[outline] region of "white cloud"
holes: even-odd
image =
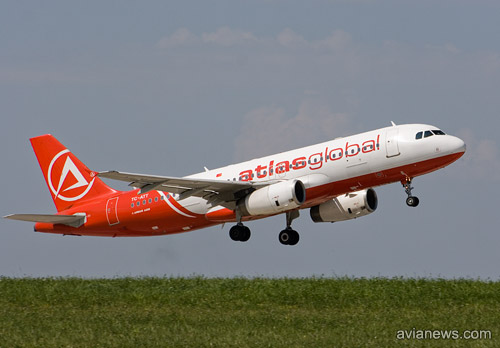
[[[228,27],[222,27],[213,32],[209,32],[203,33],[199,36],[184,28],[177,29],[173,34],[166,36],[157,42],[156,46],[159,48],[167,48],[197,44],[211,44],[228,47],[232,46],[258,42],[260,41],[253,33],[236,30]]]
[[[351,127],[348,115],[344,113],[334,113],[327,104],[315,99],[305,99],[300,105],[296,115],[290,118],[284,108],[273,106],[261,107],[253,110],[245,115],[241,133],[235,140],[235,160],[243,160],[288,150],[328,140],[345,135]]]
[[[230,28],[228,26],[219,28],[213,32],[206,32],[198,36],[194,34],[185,28],[179,28],[173,34],[166,36],[159,41],[156,46],[162,48],[168,48],[172,47],[198,43],[211,44],[228,47],[236,45],[241,45],[258,43],[262,45],[270,45],[292,48],[303,48],[309,50],[319,49],[320,50],[338,50],[343,49],[352,43],[352,38],[350,34],[341,30],[336,30],[329,36],[323,39],[309,41],[299,34],[295,32],[290,28],[286,28],[276,35],[276,37],[257,37],[254,33]]]
[[[350,34],[344,31],[340,30],[336,30],[329,36],[324,39],[312,42],[312,47],[320,49],[340,50],[345,48],[352,43],[352,38]]]
[[[210,43],[219,45],[224,46],[231,46],[235,45],[248,43],[252,42],[256,42],[259,40],[252,33],[235,30],[228,27],[223,27],[218,29],[212,33],[203,33],[201,37],[204,43]]]
[[[306,45],[309,43],[300,35],[299,35],[289,28],[286,28],[281,32],[277,35],[276,39],[279,44],[286,47],[301,47]]]

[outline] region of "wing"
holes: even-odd
[[[85,222],[85,215],[63,215],[41,214],[12,214],[3,217],[5,218],[15,220],[34,222],[41,222],[46,223],[61,224],[73,227],[78,227],[82,226]]]
[[[214,205],[221,205],[233,209],[236,201],[241,198],[247,195],[258,188],[269,185],[271,182],[263,183],[202,179],[169,177],[127,173],[115,171],[108,171],[98,173],[98,177],[113,179],[123,181],[130,182],[129,186],[137,187],[141,189],[140,193],[144,193],[153,190],[159,190],[171,193],[179,194],[178,201],[192,196],[201,197],[207,200]]]

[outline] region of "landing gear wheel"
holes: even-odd
[[[299,241],[300,237],[298,232],[294,230],[290,229],[284,229],[286,230],[282,230],[279,234],[279,240],[281,244],[286,245],[296,245]]]
[[[238,225],[236,225],[230,228],[229,234],[230,238],[234,241],[239,241],[239,231],[240,229]]]
[[[406,204],[411,207],[415,207],[418,206],[419,202],[419,201],[418,197],[413,196],[409,196],[406,200]]]
[[[245,242],[249,240],[251,235],[250,229],[242,224],[238,224],[230,228],[229,234],[230,238],[234,241],[238,241]]]
[[[243,227],[241,232],[240,233],[240,240],[241,242],[245,242],[249,240],[251,235],[250,229],[246,226],[241,226]]]
[[[298,232],[294,230],[292,230],[291,233],[291,238],[288,245],[292,245],[290,246],[296,245],[299,241],[300,237]]]

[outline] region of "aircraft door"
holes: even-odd
[[[115,197],[108,200],[106,206],[106,214],[108,222],[110,226],[118,224],[120,222],[118,218],[117,211],[117,204],[119,197]]]
[[[398,143],[398,135],[399,129],[395,127],[391,127],[393,128],[389,128],[386,132],[386,157],[391,157],[398,156],[400,153]]]

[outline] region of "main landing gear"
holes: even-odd
[[[250,229],[246,226],[244,226],[240,221],[238,224],[230,228],[229,234],[230,238],[234,241],[238,241],[245,242],[249,240],[251,235]]]
[[[291,228],[291,224],[293,220],[299,217],[299,210],[288,212],[286,214],[286,219],[287,227],[279,233],[278,238],[281,244],[286,245],[296,245],[300,240],[299,233]],[[229,235],[232,240],[235,241],[245,242],[249,240],[251,235],[250,229],[241,222],[241,217],[237,213],[237,219],[238,223],[230,228]]]
[[[294,210],[286,213],[286,219],[287,227],[279,233],[278,238],[281,244],[286,245],[292,245],[290,246],[296,245],[299,241],[300,238],[299,233],[291,228],[291,224],[294,219],[298,218],[300,214],[298,210]]]
[[[402,184],[408,197],[407,196],[406,203],[407,205],[411,207],[415,207],[418,206],[419,202],[419,201],[418,197],[414,196],[412,196],[411,192],[413,188],[412,186],[411,188],[412,178],[407,177],[406,180],[407,181],[402,181]]]

